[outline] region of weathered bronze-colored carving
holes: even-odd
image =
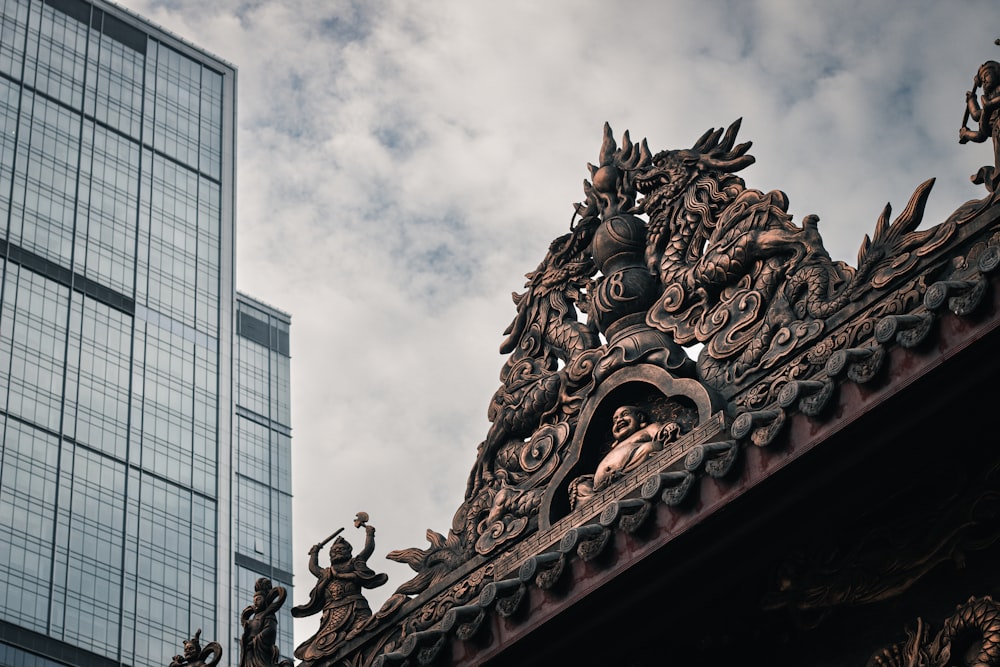
[[[651,421],[647,413],[637,406],[626,405],[618,408],[614,413],[612,419],[612,434],[614,438],[609,451],[600,462],[594,474],[579,477],[570,484],[570,504],[571,508],[590,499],[595,491],[599,491],[618,479],[644,461],[652,454],[663,449],[664,445],[676,439],[680,432],[680,425],[675,422],[660,423]]]
[[[686,436],[702,426],[709,428],[715,408],[705,387],[694,380],[676,377],[660,364],[638,363],[619,368],[600,383],[581,411],[572,440],[543,498],[539,519],[541,527],[546,528],[569,513],[586,512],[588,507],[598,514],[602,511],[601,503],[576,502],[575,496],[589,497],[593,484],[592,474],[602,468],[609,468],[601,477],[596,493],[608,501],[607,493],[615,495],[625,490],[615,491],[613,487],[623,485],[633,491],[639,488],[647,477],[668,467],[682,465],[694,443]],[[632,406],[647,415],[645,427],[654,422],[662,428],[649,428],[653,436],[647,443],[643,433],[631,440],[627,435],[619,439],[613,432],[614,414],[625,406]],[[622,450],[610,446],[618,440],[629,440]]]
[[[569,233],[553,241],[547,254],[536,270],[527,275],[526,292],[513,295],[518,314],[505,332],[508,337],[501,346],[501,353],[511,353],[501,372],[501,384],[490,404],[488,415],[492,424],[485,441],[481,445],[465,497],[471,498],[497,475],[537,472],[533,467],[510,470],[511,466],[495,468],[489,465],[501,446],[513,439],[529,437],[547,418],[555,422],[562,401],[589,381],[588,363],[578,369],[580,356],[599,345],[600,341],[592,327],[580,322],[575,304],[585,297],[583,290],[596,267],[587,252],[594,224],[579,224]],[[522,451],[506,453],[521,458]]]
[[[997,667],[1000,663],[1000,606],[987,596],[980,598],[971,598],[965,603],[958,606],[955,613],[946,620],[941,630],[932,638],[928,627],[918,617],[916,631],[906,630],[907,640],[879,651],[868,661],[868,667],[947,667],[952,665],[974,667]]]
[[[994,166],[983,166],[971,179],[973,183],[985,185],[991,194],[996,192],[1000,177],[1000,63],[990,60],[981,65],[975,77],[972,90],[966,92],[966,107],[962,125],[959,132],[959,141],[964,144],[969,141],[980,143],[992,137],[995,159]],[[979,124],[976,130],[968,129],[969,118]],[[976,91],[982,88],[981,103],[976,97]]]
[[[455,529],[467,552],[487,553],[524,532],[537,512],[541,490],[557,466],[578,408],[592,381],[592,370],[600,355],[598,334],[591,325],[581,323],[575,304],[586,299],[585,288],[596,268],[588,250],[597,220],[583,220],[571,232],[555,240],[538,268],[528,275],[525,293],[513,295],[518,314],[507,330],[501,353],[511,353],[501,372],[501,385],[491,401],[488,416],[493,424],[480,447],[467,487],[465,504],[456,515]]]
[[[406,629],[423,629],[441,620],[449,608],[456,605],[464,605],[477,598],[485,584],[493,578],[494,572],[492,564],[476,570],[466,577],[460,579],[445,590],[441,594],[425,605],[412,617],[413,625]]]
[[[882,288],[914,268],[918,258],[941,246],[955,232],[956,219],[926,231],[916,231],[933,181],[920,185],[903,213],[890,225],[887,204],[871,239],[864,239],[857,269],[830,259],[819,234],[816,216],[806,216],[801,226],[792,223],[785,194],[748,189],[736,173],[754,162],[749,143],[736,144],[740,120],[726,130],[709,130],[688,150],[663,151],[653,156],[644,142],[633,143],[626,132],[619,147],[606,124],[597,167],[589,164],[591,181],[584,181],[585,202],[576,205],[576,219],[568,233],[556,239],[535,271],[528,274],[525,292],[513,295],[517,311],[500,351],[509,354],[488,411],[491,427],[479,449],[462,504],[446,539],[432,540],[431,550],[400,550],[397,556],[418,570],[418,576],[397,591],[401,595],[417,594],[447,571],[445,564],[463,561],[475,553],[487,555],[534,529],[554,476],[560,476],[582,407],[619,370],[645,364],[663,368],[676,377],[696,376],[705,386],[727,395],[807,349],[826,333],[826,320],[874,288]],[[601,489],[656,446],[653,440],[636,454],[595,474],[594,484]],[[696,368],[681,346],[704,344]],[[573,491],[587,496],[593,489],[585,483]],[[612,460],[628,447],[611,453]]]
[[[394,550],[388,557],[411,565],[417,576],[400,586],[373,621],[393,615],[411,596],[422,594],[475,555],[488,556],[559,518],[596,492],[608,488],[711,413],[705,408],[737,396],[730,414],[779,416],[753,428],[750,440],[763,447],[783,428],[784,412],[776,402],[782,388],[785,404],[818,415],[833,393],[830,357],[849,359],[844,369],[855,382],[873,378],[881,363],[853,361],[852,349],[863,349],[879,362],[884,356],[881,347],[870,347],[875,323],[886,315],[907,315],[920,305],[924,277],[911,277],[920,261],[942,247],[982,206],[972,202],[939,226],[917,231],[933,179],[918,187],[904,211],[891,223],[891,206],[884,207],[871,238],[863,239],[857,269],[829,258],[813,215],[794,225],[784,192],[748,189],[737,173],[754,162],[749,142],[737,144],[740,120],[725,130],[709,130],[689,149],[651,153],[645,142],[633,143],[626,132],[619,146],[606,124],[597,166],[593,165],[569,232],[554,240],[538,267],[528,274],[524,292],[514,295],[516,312],[500,351],[508,355],[488,411],[491,427],[479,447],[464,499],[446,536],[428,530],[429,548]],[[676,381],[694,376],[702,398],[690,389],[683,394],[698,404],[699,419],[681,428],[658,415],[625,434],[626,427],[596,445],[590,422],[599,404],[603,420],[636,401],[609,393],[631,371],[629,383],[668,400],[664,385],[650,369],[660,369]],[[724,448],[711,469],[656,471],[663,502],[678,503],[687,497],[697,475],[727,475],[739,451],[739,442]],[[875,307],[868,319],[829,330],[830,324],[854,303],[909,278],[914,288]],[[703,344],[696,366],[682,348]],[[588,422],[580,434],[581,414]]]
[[[903,213],[890,225],[891,208],[886,205],[872,238],[863,241],[857,269],[831,260],[819,234],[817,216],[805,216],[801,227],[792,222],[785,193],[749,190],[735,173],[753,162],[748,143],[735,144],[739,120],[726,130],[709,130],[690,150],[664,151],[636,167],[635,183],[643,198],[638,207],[649,216],[646,256],[650,269],[656,271],[664,292],[647,314],[648,324],[670,335],[680,345],[705,344],[698,361],[699,378],[719,390],[741,385],[750,375],[775,367],[824,333],[826,319],[874,287],[881,287],[913,268],[918,255],[927,253],[952,235],[954,223],[916,232],[933,180],[925,182],[915,192]]]
[[[375,588],[385,584],[388,578],[386,574],[377,574],[369,568],[366,561],[373,554],[375,528],[367,523],[369,516],[361,511],[355,520],[355,527],[364,529],[366,533],[365,546],[357,556],[352,557],[352,546],[339,535],[341,529],[310,549],[309,570],[317,579],[307,604],[293,607],[292,616],[301,617],[323,612],[317,633],[296,648],[294,655],[306,666],[319,664],[334,653],[345,642],[367,628],[373,613],[362,593],[363,588]],[[329,552],[330,566],[322,569],[318,563],[318,554],[325,544],[333,540]]]
[[[398,588],[396,593],[406,596],[416,594],[423,591],[436,580],[462,563],[465,559],[462,553],[458,538],[454,532],[450,532],[447,538],[432,530],[426,530],[426,536],[431,545],[429,549],[410,548],[392,551],[387,554],[388,559],[409,565],[418,575]]]
[[[1000,267],[1000,63],[983,64],[966,99],[960,143],[993,141],[995,163],[975,176],[991,196],[965,203],[934,227],[919,228],[934,180],[921,183],[897,216],[887,204],[860,246],[856,267],[830,258],[813,214],[793,220],[785,192],[753,190],[740,176],[754,161],[750,142],[737,142],[741,121],[705,133],[688,149],[654,152],[625,133],[618,143],[608,125],[567,233],[555,239],[514,300],[515,312],[499,351],[506,356],[488,411],[490,427],[478,449],[462,501],[446,534],[427,530],[428,547],[392,550],[389,559],[408,564],[415,572],[373,616],[361,590],[384,583],[364,562],[373,550],[373,528],[357,560],[341,537],[331,548],[331,567],[319,568],[317,551],[337,534],[310,550],[310,569],[318,578],[309,604],[294,608],[295,616],[323,612],[320,631],[295,651],[306,667],[439,663],[447,646],[456,664],[514,660],[542,648],[535,662],[546,664],[545,630],[520,623],[571,625],[576,602],[605,586],[576,610],[607,604],[599,618],[612,619],[629,604],[683,588],[687,605],[662,624],[659,616],[638,628],[648,634],[668,626],[732,657],[742,640],[783,653],[774,664],[794,664],[811,638],[823,633],[836,642],[855,616],[873,617],[890,605],[898,614],[961,567],[980,576],[1000,542],[995,474],[987,429],[961,429],[963,384],[970,376],[978,391],[987,386],[978,369],[967,374],[939,369],[971,353],[998,341],[996,272]],[[934,638],[921,621],[908,641],[873,656],[872,667],[975,664],[1000,666],[1000,609],[987,597],[964,604]],[[644,664],[662,648],[655,638],[626,661]],[[743,589],[720,614],[712,591]],[[871,650],[869,631],[863,645],[850,647],[856,663]],[[705,620],[727,628],[698,638]],[[620,599],[608,586],[636,587]],[[615,663],[617,645],[599,656]],[[686,563],[685,543],[699,553]],[[977,409],[989,412],[987,390]],[[913,441],[925,433],[939,445]]]
[[[647,270],[644,258],[648,241],[646,223],[636,216],[635,201],[637,193],[635,181],[636,170],[649,162],[649,152],[645,142],[635,146],[625,132],[621,148],[615,141],[610,127],[606,122],[598,166],[588,165],[593,182],[584,182],[585,201],[575,206],[582,221],[599,219],[590,247],[597,269],[603,274],[594,280],[590,290],[589,313],[609,344],[593,374],[598,384],[616,369],[641,362],[657,364],[679,376],[693,375],[692,362],[673,338],[646,325],[646,312],[655,302],[662,289],[653,273]]]
[[[241,640],[240,667],[292,667],[292,661],[287,659],[281,660],[279,650],[276,645],[277,633],[277,612],[285,601],[288,592],[282,586],[273,587],[270,579],[262,577],[257,580],[252,604],[243,609],[240,619],[243,630]]]
[[[193,637],[183,642],[183,654],[174,656],[168,667],[213,667],[221,661],[223,653],[221,645],[215,641],[207,643],[203,648],[200,643],[201,629],[198,629]]]

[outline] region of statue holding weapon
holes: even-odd
[[[301,661],[300,667],[311,667],[332,656],[341,645],[363,631],[372,617],[370,606],[362,594],[362,588],[372,589],[385,584],[388,578],[385,573],[377,574],[368,567],[366,561],[373,554],[375,528],[367,523],[369,515],[360,511],[353,522],[356,528],[364,528],[366,535],[365,546],[358,555],[352,557],[352,546],[340,535],[343,527],[310,549],[309,570],[318,579],[307,603],[292,608],[291,612],[296,618],[323,612],[317,633],[297,647],[293,655]],[[319,551],[332,540],[329,551],[330,567],[320,568],[318,561]]]
[[[980,143],[991,137],[993,141],[995,165],[982,167],[971,179],[973,183],[984,184],[991,193],[995,193],[1000,183],[1000,63],[990,60],[981,65],[974,80],[972,90],[966,92],[966,107],[959,135],[959,142],[963,144],[969,141]],[[970,119],[979,123],[976,131],[967,127]],[[978,88],[982,89],[981,99],[977,99],[976,92]]]

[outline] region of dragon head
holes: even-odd
[[[741,119],[737,119],[726,131],[724,137],[722,128],[707,130],[690,149],[662,151],[653,156],[649,162],[637,169],[633,179],[636,190],[644,196],[640,203],[640,210],[652,216],[655,212],[664,210],[680,197],[700,175],[711,172],[723,174],[737,172],[754,163],[755,157],[746,154],[752,144],[748,142],[734,145],[741,123]]]

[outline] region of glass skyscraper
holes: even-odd
[[[249,604],[257,577],[268,576],[273,584],[289,588],[289,598],[278,614],[278,646],[290,659],[294,648],[290,609],[292,605],[291,470],[289,315],[243,294],[237,294],[237,337],[235,345],[236,371],[233,498],[234,586],[233,610],[237,612]],[[233,636],[238,637],[241,631],[238,619],[234,618]]]
[[[234,620],[252,595],[252,572],[289,586],[290,557],[277,542],[289,537],[288,317],[257,304],[254,317],[276,330],[277,362],[250,336],[237,334],[234,280],[236,71],[230,65],[102,0],[0,0],[0,500],[0,665],[165,666],[195,629],[226,647],[225,663],[237,663]],[[263,441],[285,448],[284,458],[269,452],[266,475],[260,452]],[[253,507],[253,517],[233,512],[234,493]],[[259,363],[279,379],[262,390]],[[281,647],[290,646],[291,623],[285,623]],[[237,349],[241,380],[235,397]]]

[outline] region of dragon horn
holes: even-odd
[[[731,124],[727,130],[725,136],[719,146],[719,150],[726,152],[731,151],[740,128],[742,120],[742,118],[739,118]]]
[[[613,157],[617,147],[615,142],[610,124],[605,121],[604,128],[604,136],[600,153],[600,166],[604,166],[612,164]]]

